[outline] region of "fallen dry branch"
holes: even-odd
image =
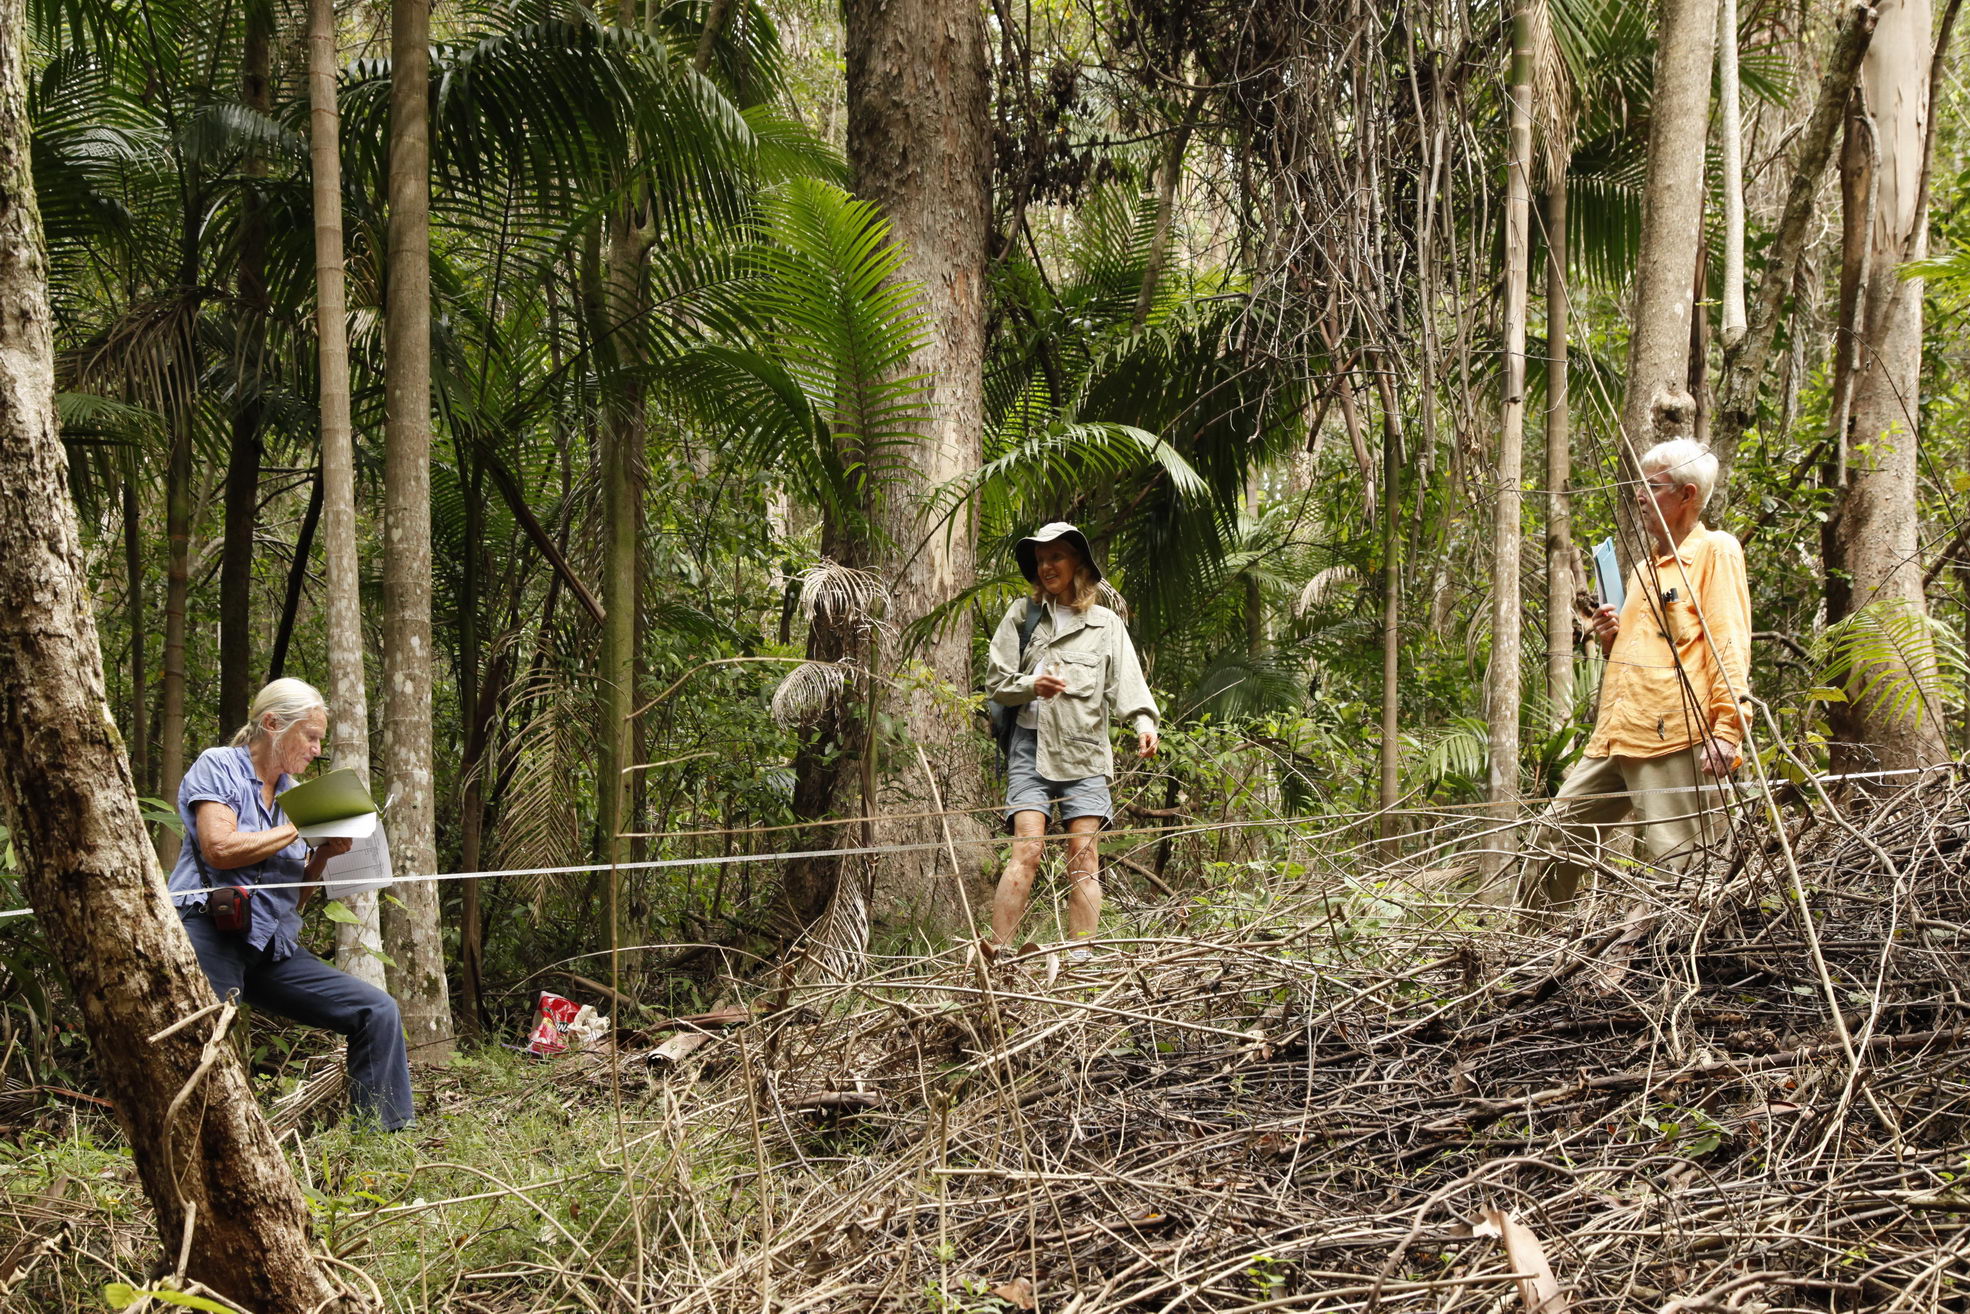
[[[1963,878],[1970,819],[1961,782],[1942,778],[1815,833],[1797,864],[1815,935],[1806,936],[1783,849],[1756,826],[1704,876],[1651,873],[1612,859],[1599,905],[1565,933],[1521,933],[1501,911],[1438,889],[1400,907],[1401,871],[1368,872],[1333,859],[1291,903],[1175,933],[1109,941],[1085,968],[1030,958],[986,970],[962,950],[796,993],[788,1005],[673,1066],[625,1058],[642,1111],[661,1097],[674,1112],[655,1144],[723,1144],[753,1166],[732,1178],[721,1227],[693,1237],[689,1266],[660,1244],[646,1258],[651,1304],[674,1311],[910,1309],[1174,1310],[1841,1309],[1954,1307],[1970,1283],[1970,1193],[1957,1194],[1970,1119],[1970,884]],[[1816,939],[1828,978],[1812,969],[1808,939]]]

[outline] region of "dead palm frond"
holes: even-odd
[[[802,974],[807,984],[856,980],[866,969],[870,929],[867,858],[856,863],[862,870],[851,870],[838,880],[826,910],[811,932],[804,946],[806,967]]]
[[[501,767],[512,776],[505,794],[498,831],[497,867],[519,869],[572,865],[582,859],[581,782],[592,769],[587,701],[565,672],[554,665],[545,665],[525,678],[513,696],[513,708],[524,720],[499,748]],[[521,878],[521,895],[536,904],[548,890],[544,877]]]
[[[810,724],[821,716],[848,687],[857,669],[848,663],[805,662],[791,671],[774,690],[769,708],[775,722],[785,728],[793,729]]]
[[[1302,616],[1327,602],[1343,589],[1362,585],[1363,577],[1355,567],[1344,563],[1323,569],[1310,578],[1301,590],[1295,604],[1295,616]]]
[[[890,597],[887,585],[879,574],[824,558],[799,574],[801,609],[812,621],[862,634],[879,625],[889,608]]]

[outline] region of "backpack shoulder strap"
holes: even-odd
[[[1027,649],[1036,631],[1040,620],[1044,614],[1044,607],[1037,605],[1029,598],[1025,603],[1026,610],[1021,622],[1019,655],[1022,663]]]

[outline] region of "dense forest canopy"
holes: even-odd
[[[1827,774],[1888,785],[1970,751],[1970,414],[1970,145],[1956,0],[1415,0],[1411,2],[646,0],[642,3],[28,0],[3,11],[30,171],[0,181],[39,204],[55,414],[106,699],[148,837],[167,870],[182,840],[174,805],[189,763],[242,725],[263,682],[298,675],[329,693],[329,765],[361,771],[385,814],[400,875],[471,874],[328,903],[309,936],[353,973],[390,986],[423,1058],[520,1035],[540,989],[574,972],[607,1001],[686,1015],[722,1004],[734,980],[832,980],[976,933],[997,862],[1000,783],[979,712],[987,641],[1026,583],[1011,546],[1043,521],[1085,529],[1162,708],[1160,752],[1118,768],[1113,878],[1159,896],[1255,911],[1312,828],[1341,852],[1492,880],[1587,743],[1603,662],[1582,618],[1649,542],[1633,499],[1641,450],[1672,435],[1708,443],[1724,467],[1704,521],[1743,543],[1754,627],[1745,785]],[[59,938],[27,915],[0,920],[0,1082],[92,1091],[95,1060],[50,972]],[[0,847],[0,912],[29,905],[28,857]]]

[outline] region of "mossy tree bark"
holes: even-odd
[[[213,1002],[212,992],[173,913],[136,804],[132,774],[107,704],[102,659],[54,408],[52,322],[41,228],[29,166],[20,0],[0,0],[0,378],[0,748],[0,796],[40,928],[68,980],[170,1257],[190,1238],[185,1275],[249,1309],[347,1309],[315,1256],[307,1205],[262,1116],[234,1049],[214,1035],[216,1016],[158,1037]],[[196,1095],[174,1111],[174,1097],[188,1089]]]

